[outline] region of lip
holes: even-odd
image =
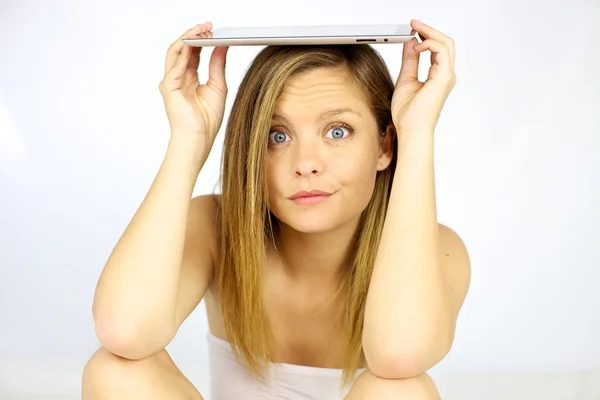
[[[304,198],[317,197],[326,197],[332,194],[330,193],[318,190],[311,190],[309,191],[300,191],[296,193],[289,198],[291,200],[295,200]]]

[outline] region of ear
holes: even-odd
[[[396,131],[395,127],[393,123],[389,123],[387,126],[385,131],[381,133],[379,138],[380,146],[378,161],[377,166],[377,170],[380,171],[385,170],[390,164],[393,158],[394,154],[394,143],[396,139]]]

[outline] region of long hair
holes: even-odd
[[[222,165],[222,195],[218,213],[217,228],[220,244],[220,260],[217,277],[219,298],[227,336],[238,360],[244,359],[251,371],[262,377],[272,357],[273,336],[264,301],[261,275],[269,243],[275,245],[274,218],[269,206],[265,168],[269,132],[275,105],[287,79],[294,74],[325,67],[336,68],[364,93],[377,120],[379,131],[383,133],[392,120],[390,108],[394,85],[387,67],[379,54],[370,45],[324,45],[312,46],[301,45],[297,46],[267,46],[257,55],[247,70],[234,101],[226,129]],[[394,141],[394,154],[390,167],[377,173],[373,195],[361,217],[348,260],[350,266],[342,279],[338,295],[345,296],[343,316],[346,346],[342,384],[349,383],[363,359],[362,336],[365,304],[371,276],[385,218],[397,156],[397,142]]]

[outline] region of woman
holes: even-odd
[[[411,26],[425,41],[404,44],[402,69],[395,85],[379,55],[368,45],[318,46],[268,46],[256,56],[241,85],[226,128],[223,166],[223,195],[191,197],[196,178],[207,158],[223,118],[226,95],[225,64],[227,48],[215,48],[211,56],[208,83],[198,85],[199,48],[190,48],[177,39],[167,52],[165,74],[160,86],[171,128],[171,137],[165,158],[149,192],[111,254],[98,282],[93,308],[97,334],[102,345],[86,365],[83,376],[83,399],[203,399],[164,350],[188,315],[204,297],[208,316],[212,399],[440,399],[435,385],[426,372],[450,351],[456,322],[470,282],[470,263],[464,244],[454,231],[437,222],[434,184],[433,133],[445,100],[455,84],[453,40],[425,24],[411,20]],[[426,83],[417,80],[419,54],[429,49],[433,61]],[[183,36],[210,36],[210,22],[187,31]]]

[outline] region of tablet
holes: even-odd
[[[371,44],[402,43],[410,41],[415,36],[411,34],[412,29],[409,24],[390,25],[377,24],[373,25],[332,25],[310,26],[280,26],[258,27],[228,27],[216,28],[211,31],[212,37],[206,38],[186,37],[181,40],[185,43],[194,47],[217,46],[272,45],[300,45],[323,44]]]

